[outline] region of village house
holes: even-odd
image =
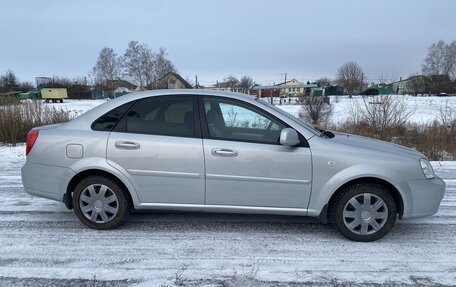
[[[438,95],[444,93],[452,94],[456,94],[456,82],[451,80],[448,75],[431,75],[427,76],[421,75],[415,75],[403,80],[401,79],[393,84],[393,91],[397,94],[412,94],[416,95],[421,94],[427,94]]]
[[[158,79],[145,87],[145,89],[149,90],[162,89],[191,89],[193,88],[191,84],[190,84],[178,74],[173,72],[168,72],[168,73]]]
[[[302,84],[299,80],[293,79],[288,81],[274,85],[266,86],[255,85],[251,88],[252,94],[254,94],[258,97],[283,97],[288,96],[293,97],[306,95],[310,96],[317,95],[324,95],[324,89],[319,87],[317,84]]]

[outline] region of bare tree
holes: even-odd
[[[452,77],[454,79],[456,79],[456,40],[454,40],[448,46],[447,51],[446,58],[448,62],[448,75]]]
[[[448,128],[451,132],[455,132],[456,130],[456,108],[452,105],[450,104],[448,100],[445,102],[446,103],[441,105],[440,110],[438,117],[438,121],[440,122],[442,126]]]
[[[19,81],[15,74],[12,70],[7,70],[0,78],[0,90],[4,92],[8,92],[17,91],[19,87]]]
[[[154,54],[150,48],[145,44],[141,44],[137,41],[130,41],[126,50],[122,58],[122,63],[124,74],[141,87],[143,87],[150,83],[154,80]]]
[[[167,57],[167,53],[165,48],[161,47],[158,52],[155,56],[154,61],[154,77],[153,81],[154,81],[165,75],[170,72],[176,72],[176,70],[173,64]]]
[[[144,77],[144,86],[146,86],[153,82],[157,79],[156,75],[155,62],[155,54],[146,44],[142,44],[142,48],[140,50],[139,59],[140,57],[141,66],[140,64],[141,71]]]
[[[113,89],[112,82],[120,76],[120,62],[116,54],[112,48],[105,47],[100,51],[97,62],[93,68],[93,73],[96,84],[106,85],[109,80],[111,84],[111,90]]]
[[[122,64],[124,75],[130,78],[130,79],[141,87],[144,87],[156,81],[156,80],[170,72],[176,72],[176,68],[173,64],[167,57],[166,49],[162,47],[159,49],[158,53],[154,53],[145,43],[140,43],[137,41],[130,41],[126,51],[122,58]]]
[[[326,88],[330,86],[331,84],[331,80],[326,77],[323,77],[319,79],[315,82],[320,86],[318,87]]]
[[[351,61],[353,62],[348,62],[343,65],[338,69],[337,76],[337,80],[338,84],[344,87],[347,91],[350,99],[352,98],[353,92],[358,88],[362,87],[363,81],[363,73],[362,69],[358,63]]]
[[[25,92],[31,91],[35,89],[35,87],[31,82],[27,82],[28,81],[24,82],[21,82],[19,85],[18,90]]]
[[[223,87],[228,88],[231,90],[229,91],[234,91],[239,85],[239,81],[235,76],[231,75],[227,76],[220,85]]]
[[[332,106],[325,101],[324,97],[320,96],[313,97],[302,97],[302,110],[300,113],[300,117],[309,122],[315,125],[320,125],[322,124],[326,126],[333,111]]]
[[[393,72],[389,73],[381,73],[379,76],[379,84],[387,85],[391,84],[395,82],[399,79],[399,76],[397,72]]]
[[[86,76],[86,80],[88,85],[93,86],[95,86],[97,84],[97,80],[96,75],[93,69],[93,68],[89,70]],[[120,57],[119,60],[120,62]]]
[[[395,128],[405,125],[413,112],[408,106],[404,97],[401,97],[389,95],[380,95],[373,97],[366,97],[360,102],[352,103],[349,110],[349,122],[356,125],[366,125],[377,132],[376,137],[385,140],[390,140],[392,135],[387,130]]]
[[[243,93],[248,93],[250,89],[254,84],[253,79],[251,77],[247,76],[242,76],[239,82],[239,86],[242,90]]]
[[[124,54],[121,59],[122,63],[123,71],[124,75],[128,77],[133,81],[143,87],[145,82],[144,76],[142,73],[140,55],[141,46],[138,41],[130,41],[126,50]]]
[[[456,40],[448,44],[441,40],[436,43],[433,43],[428,49],[428,53],[422,65],[422,72],[427,75],[447,75],[456,76]]]

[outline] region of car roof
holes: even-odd
[[[129,101],[146,97],[169,95],[217,95],[232,98],[242,99],[247,100],[251,100],[255,98],[254,96],[241,93],[230,92],[226,91],[211,90],[201,89],[165,89],[161,90],[154,90],[142,91],[134,92],[118,98],[126,99],[126,102]]]

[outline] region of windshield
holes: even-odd
[[[285,116],[289,119],[299,124],[314,134],[318,136],[322,135],[321,134],[321,131],[320,131],[309,125],[309,124],[302,120],[296,117],[273,105],[265,101],[260,99],[261,98],[256,98],[257,102],[258,102],[268,107],[273,109],[279,113]]]

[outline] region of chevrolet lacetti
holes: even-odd
[[[86,226],[97,229],[109,229],[120,226],[131,210],[163,210],[274,214],[319,217],[325,223],[333,223],[346,238],[358,241],[371,241],[379,239],[391,230],[397,218],[412,218],[432,215],[437,212],[444,193],[445,184],[434,172],[428,160],[422,153],[398,145],[354,135],[318,130],[262,100],[249,95],[201,90],[164,90],[133,93],[105,103],[66,123],[33,128],[28,134],[26,150],[27,158],[21,173],[26,193],[64,202]]]

